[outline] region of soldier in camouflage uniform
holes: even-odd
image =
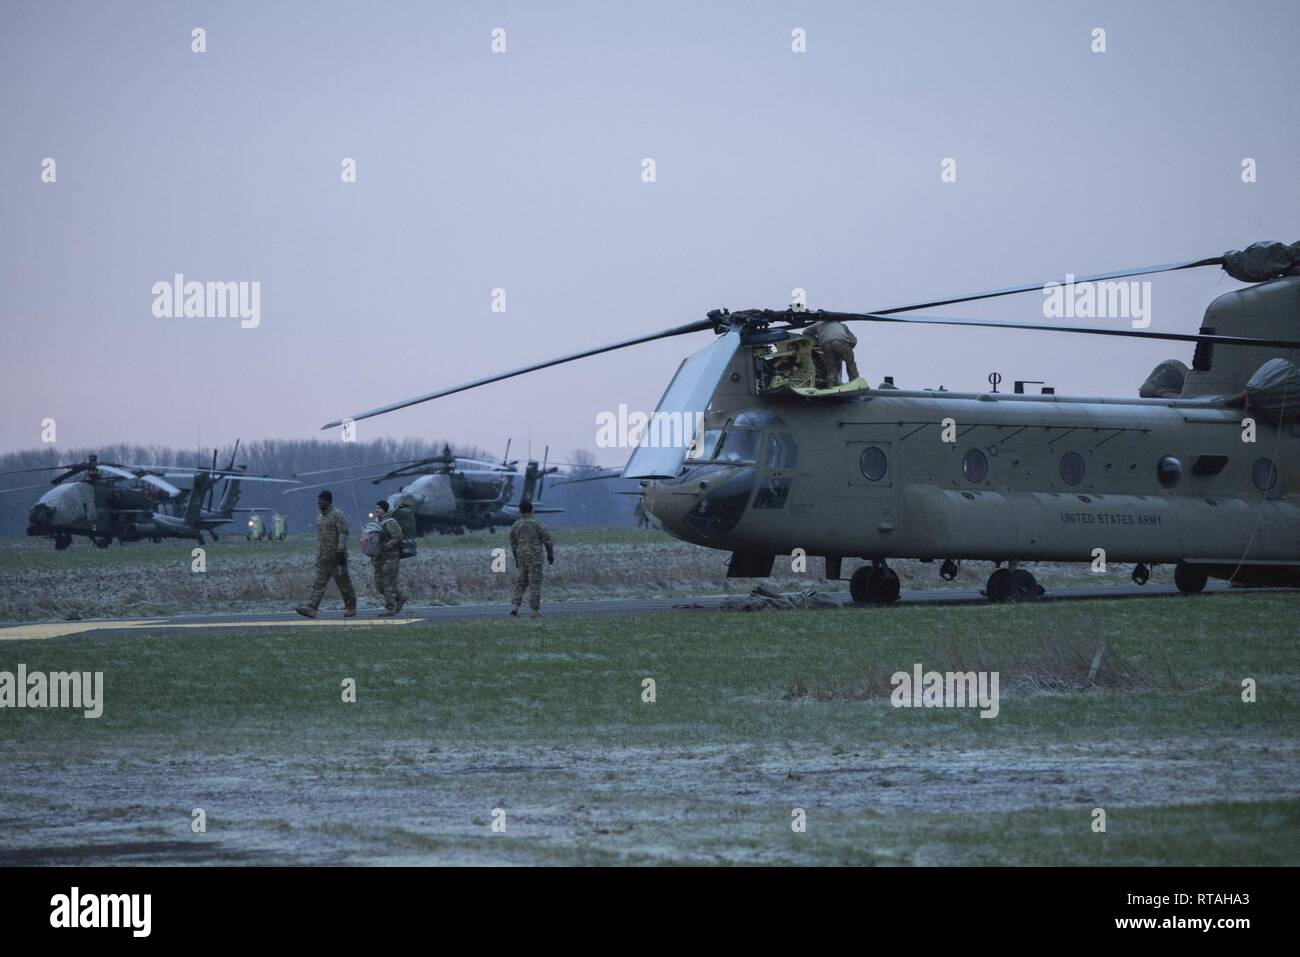
[[[376,588],[385,599],[385,610],[376,617],[394,617],[406,603],[408,596],[401,592],[399,586],[399,569],[401,545],[404,537],[401,525],[389,511],[389,503],[384,499],[376,503],[378,519],[381,527],[380,534],[383,545],[383,552],[372,559]]]
[[[842,321],[827,319],[812,323],[804,331],[804,335],[813,341],[813,357],[816,368],[819,388],[831,388],[840,385],[841,366],[846,368],[848,382],[860,377],[853,350],[857,343],[856,337]]]
[[[344,601],[344,618],[355,617],[357,601],[348,571],[346,545],[349,529],[346,519],[342,512],[332,506],[332,493],[326,489],[318,495],[318,507],[321,513],[317,519],[317,552],[315,566],[315,577],[309,601],[295,609],[299,614],[314,619],[327,586],[331,578],[336,581]]]
[[[543,574],[542,554],[545,549],[547,564],[554,564],[554,550],[551,535],[544,525],[533,516],[533,506],[530,500],[525,499],[520,502],[519,509],[521,516],[512,526],[510,532],[510,543],[518,571],[515,580],[510,615],[517,615],[526,588],[533,618],[540,617],[540,592]]]

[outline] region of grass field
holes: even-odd
[[[510,620],[356,629],[325,626],[0,643],[0,669],[104,671],[105,707],[98,721],[63,711],[0,710],[0,747],[7,783],[0,795],[0,862],[505,863],[1292,864],[1300,847],[1300,662],[1295,623],[1300,595],[1238,592],[1201,597],[950,608],[926,606],[745,615],[675,614],[587,620]],[[893,709],[888,676],[916,663],[935,670],[999,670],[1001,711],[993,720],[963,709]],[[191,810],[207,812],[208,832],[191,833]],[[1258,682],[1258,701],[1241,702],[1244,678]],[[342,703],[341,682],[355,679],[357,703]],[[807,813],[806,833],[791,831],[792,809]],[[1090,829],[1097,806],[1107,811],[1106,833]],[[491,831],[494,808],[505,810],[506,833]],[[656,702],[641,701],[646,678],[656,681]]]
[[[232,612],[286,611],[305,599],[312,575],[313,540],[300,536],[276,544],[225,537],[206,546],[206,572],[197,575],[192,568],[194,542],[137,543],[100,550],[81,542],[61,553],[41,539],[0,541],[0,622]],[[556,530],[557,563],[547,570],[546,597],[550,600],[749,593],[756,581],[725,578],[729,553],[683,543],[662,532],[627,529]],[[493,549],[509,547],[505,534],[480,532],[457,536],[426,536],[419,541],[419,554],[402,565],[402,583],[416,605],[502,601],[509,595],[510,562],[505,573],[493,571]],[[938,565],[904,561],[893,563],[905,588],[980,588],[991,569],[987,563],[967,563],[953,583],[939,579]],[[1071,584],[1129,584],[1128,566],[1116,566],[1103,575],[1093,575],[1086,566],[1033,565],[1039,580],[1048,587]],[[795,573],[787,556],[778,559],[769,585],[785,590],[810,587],[846,592],[846,584],[824,582],[822,559],[808,559],[806,571]],[[363,608],[381,605],[371,586],[370,563],[354,549],[351,571]],[[846,560],[842,574],[847,577],[859,563]],[[1160,568],[1155,578],[1168,578],[1172,571]]]

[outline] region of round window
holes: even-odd
[[[1161,458],[1158,464],[1157,477],[1163,486],[1170,488],[1177,484],[1182,474],[1183,468],[1181,461],[1173,456],[1166,456]]]
[[[1059,467],[1060,476],[1063,482],[1071,486],[1079,484],[1083,480],[1086,470],[1085,461],[1079,453],[1071,451],[1066,453],[1061,457]]]
[[[981,483],[988,477],[988,461],[983,452],[977,449],[970,449],[964,455],[962,461],[962,469],[964,477],[969,481],[976,484]]]
[[[887,459],[883,451],[876,447],[869,447],[862,452],[860,459],[860,469],[863,475],[870,481],[879,481],[884,478],[887,471]]]
[[[1270,459],[1262,457],[1256,460],[1252,469],[1252,477],[1255,485],[1262,491],[1270,491],[1277,483],[1277,469],[1275,465]]]

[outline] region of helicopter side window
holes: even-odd
[[[773,432],[768,435],[767,458],[767,468],[795,469],[798,464],[798,446],[792,434],[788,432]]]
[[[761,479],[759,489],[755,497],[753,505],[754,509],[778,509],[783,508],[794,480],[787,476],[772,475]]]
[[[1072,451],[1068,451],[1060,458],[1059,469],[1061,480],[1069,485],[1078,485],[1083,479],[1086,472],[1086,463],[1079,453]]]
[[[1166,455],[1159,460],[1157,468],[1157,476],[1160,484],[1167,488],[1171,488],[1176,485],[1182,476],[1183,468],[1181,461],[1176,457]]]
[[[859,461],[859,467],[864,477],[871,481],[879,481],[884,478],[888,467],[887,459],[883,451],[876,447],[869,447],[862,452]]]
[[[988,461],[983,452],[977,449],[969,449],[962,457],[962,470],[965,477],[969,482],[976,484],[984,482],[988,475]]]
[[[1265,492],[1271,490],[1277,482],[1278,472],[1274,463],[1266,457],[1260,457],[1254,464],[1252,470],[1252,479],[1257,488]]]

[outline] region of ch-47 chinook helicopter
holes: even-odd
[[[215,450],[212,467],[136,466],[100,462],[92,453],[84,462],[15,471],[3,474],[63,470],[29,511],[27,535],[51,538],[57,551],[71,547],[74,535],[84,535],[99,548],[107,548],[115,538],[122,543],[146,540],[158,542],[165,538],[190,539],[203,543],[205,532],[217,541],[216,528],[236,520],[235,512],[251,512],[263,509],[236,508],[242,482],[288,483],[292,480],[246,475],[246,466],[235,466],[233,452],[227,469],[217,469]],[[178,488],[167,479],[189,479],[193,483],[189,489]],[[42,485],[2,490],[0,494],[46,487]],[[220,501],[213,503],[216,486],[225,481]]]
[[[529,460],[519,485],[518,461],[509,459],[510,441],[501,464],[454,454],[447,444],[440,455],[427,458],[336,468],[300,473],[299,478],[392,466],[390,470],[374,474],[343,476],[334,480],[289,489],[283,494],[292,494],[344,483],[368,481],[376,485],[394,480],[415,479],[386,497],[391,509],[400,521],[410,514],[414,527],[406,530],[409,536],[423,535],[433,531],[443,534],[464,534],[466,529],[490,529],[510,525],[519,517],[518,502],[522,497],[537,501],[535,512],[562,512],[561,508],[542,506],[540,502],[546,475],[555,473],[558,467],[547,464],[549,449],[540,463]]]
[[[903,315],[917,311],[1047,288],[1039,283],[859,313],[783,310],[712,311],[705,320],[586,350],[353,415],[356,421],[540,369],[664,338],[711,331],[717,339],[682,362],[621,476],[641,480],[644,506],[673,534],[683,540],[731,552],[729,577],[766,577],[778,554],[824,555],[827,579],[839,579],[845,556],[869,560],[849,580],[857,602],[888,603],[898,599],[899,580],[888,559],[943,560],[941,575],[951,578],[962,559],[993,562],[985,593],[990,601],[1030,599],[1043,592],[1021,561],[1091,562],[1134,563],[1133,580],[1144,584],[1154,564],[1173,564],[1179,590],[1199,593],[1211,576],[1248,584],[1300,585],[1300,348],[1300,246],[1271,243],[1217,257],[1074,278],[1101,288],[1125,277],[1218,265],[1249,285],[1213,300],[1196,334]],[[1084,397],[871,388],[864,380],[818,389],[809,339],[800,330],[818,319],[1018,329],[1196,343],[1190,369],[1169,379],[1170,362],[1161,364],[1140,397]]]

